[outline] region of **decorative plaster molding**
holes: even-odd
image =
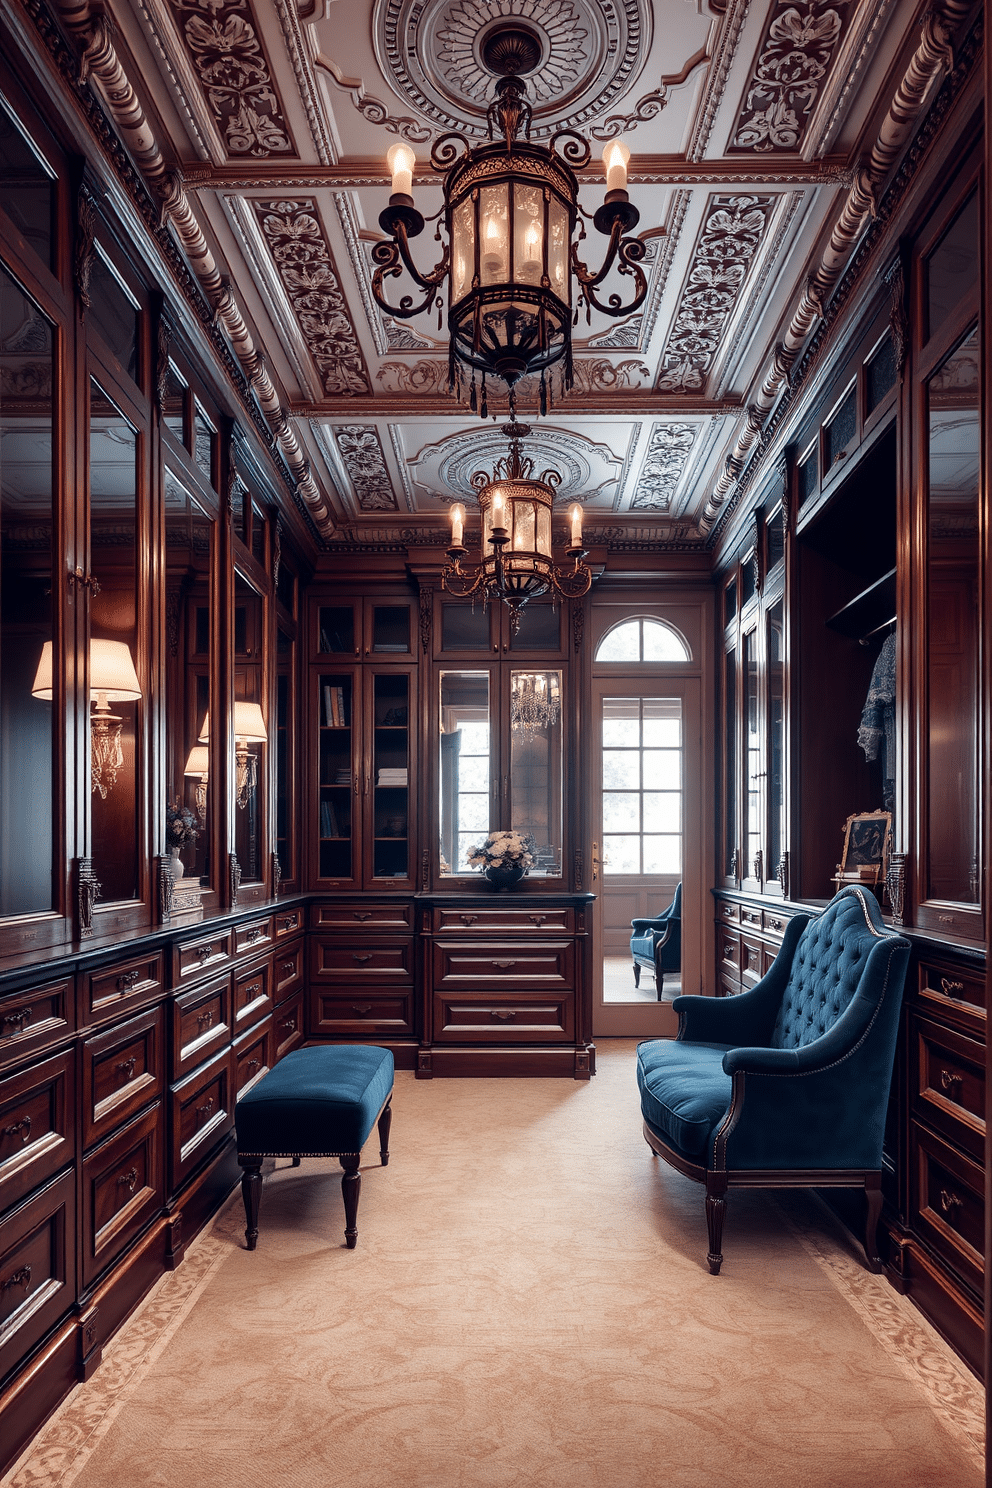
[[[310,354],[320,372],[325,394],[369,392],[370,382],[337,275],[337,271],[314,198],[252,200],[251,205],[277,269]]]
[[[361,511],[397,510],[398,505],[386,464],[378,431],[374,425],[331,425],[339,455],[355,493]]]
[[[732,133],[728,152],[797,152],[803,143],[815,105],[851,19],[855,0],[777,0],[766,26],[745,98]]]
[[[790,194],[784,210],[776,210],[772,220],[776,223],[774,235],[762,251],[758,268],[750,279],[747,297],[736,316],[733,333],[728,342],[721,341],[720,353],[714,364],[714,385],[712,390],[714,398],[725,398],[737,361],[737,356],[742,344],[747,338],[754,318],[760,314],[765,286],[773,269],[780,265],[787,238],[800,209],[807,200],[806,193],[797,191]]]
[[[293,66],[299,92],[318,157],[323,164],[336,164],[337,155],[331,135],[326,123],[325,112],[313,68],[311,49],[305,37],[296,0],[274,0],[279,14],[288,53]]]
[[[613,115],[606,119],[603,124],[590,127],[589,134],[595,139],[605,141],[633,131],[639,123],[646,123],[655,119],[668,103],[670,89],[685,83],[698,68],[708,63],[710,59],[704,48],[689,59],[678,74],[662,75],[656,89],[639,98],[632,112],[626,115]]]
[[[409,116],[392,116],[386,104],[365,92],[361,79],[349,78],[333,59],[321,52],[316,37],[315,29],[311,25],[310,32],[313,42],[313,64],[326,73],[337,87],[350,95],[354,106],[369,123],[382,126],[389,132],[397,135],[413,144],[425,144],[433,138],[435,131]]]
[[[803,159],[812,160],[823,155],[829,148],[845,116],[849,99],[857,79],[869,63],[895,0],[860,0],[837,53],[808,126],[802,151]]]
[[[168,0],[179,34],[223,138],[229,156],[263,158],[297,153],[286,120],[282,101],[274,84],[256,19],[248,0]]]
[[[747,272],[761,242],[775,198],[767,196],[729,196],[713,194],[708,201],[678,305],[661,357],[657,390],[671,392],[697,392],[703,388],[719,348],[720,339],[743,288]]]
[[[681,478],[698,433],[699,425],[690,423],[659,423],[654,426],[645,457],[630,504],[631,509],[669,510],[675,490]]]
[[[213,113],[203,95],[196,70],[191,65],[188,53],[179,36],[168,0],[137,0],[137,9],[166,80],[173,103],[181,113],[197,153],[203,161],[226,162],[227,152]]]
[[[598,349],[641,349],[642,343],[641,336],[644,318],[640,313],[614,325],[607,333],[589,339],[589,345]]]
[[[702,160],[708,147],[714,121],[725,92],[730,72],[749,12],[750,0],[728,0],[719,29],[701,102],[691,133],[686,152],[686,160],[695,162]]]
[[[623,461],[611,447],[596,443],[573,431],[554,427],[543,422],[535,426],[526,443],[526,454],[538,472],[546,468],[555,468],[562,477],[557,492],[557,501],[587,499],[616,484]],[[414,477],[415,485],[437,499],[444,499],[439,485],[461,500],[473,492],[472,474],[479,469],[491,468],[494,457],[499,454],[491,431],[483,427],[455,433],[423,447],[409,462],[412,471],[421,471],[421,478]]]

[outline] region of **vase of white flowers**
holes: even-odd
[[[534,861],[532,852],[533,838],[513,830],[491,833],[481,845],[469,851],[468,860],[470,866],[481,868],[485,876],[496,891],[506,891],[519,882]]]
[[[174,881],[178,882],[184,875],[185,866],[180,856],[181,849],[195,844],[198,833],[198,820],[188,808],[178,802],[166,806],[166,842],[169,849],[169,872]]]

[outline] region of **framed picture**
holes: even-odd
[[[891,841],[892,813],[883,811],[850,815],[845,823],[842,861],[838,868],[838,876],[844,880],[868,882],[874,884],[884,881],[887,868]]]

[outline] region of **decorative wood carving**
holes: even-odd
[[[788,849],[781,854],[778,865],[777,874],[778,880],[784,897],[789,897],[790,869],[790,857]]]
[[[763,873],[764,869],[763,860],[763,851],[759,848],[755,854],[752,864],[754,877],[759,883],[763,881]]]
[[[156,335],[154,381],[156,407],[160,415],[163,413],[168,391],[169,359],[173,338],[173,330],[171,322],[161,302],[162,297],[158,296]]]
[[[433,618],[433,599],[434,591],[433,586],[421,585],[419,595],[419,628],[421,647],[425,656],[430,654],[432,642]]]
[[[577,892],[583,890],[584,872],[584,854],[582,848],[575,848],[573,855],[573,875],[574,887]]]
[[[272,852],[271,857],[272,893],[274,898],[278,896],[282,877],[282,867],[278,852]]]
[[[756,511],[752,516],[750,524],[749,543],[751,547],[750,562],[755,592],[760,596],[763,584],[763,561],[761,521]]]
[[[166,636],[167,648],[169,656],[174,658],[178,656],[180,632],[180,620],[182,601],[182,587],[176,587],[167,589],[166,598]]]
[[[165,924],[170,922],[174,906],[175,888],[175,881],[170,870],[170,860],[168,855],[160,855],[156,857],[157,875],[157,897],[159,917],[159,922]]]
[[[272,574],[273,590],[277,589],[281,564],[283,523],[280,516],[276,513],[272,526],[273,539],[272,552]]]
[[[74,282],[79,301],[84,308],[88,309],[90,305],[90,282],[95,259],[95,237],[97,214],[94,198],[90,188],[84,179],[79,188],[76,199],[76,228],[74,248]]]
[[[781,517],[783,537],[787,542],[791,530],[793,513],[793,488],[790,476],[789,461],[784,455],[779,462],[778,473],[781,492]]]
[[[76,924],[76,939],[90,938],[93,933],[93,920],[95,905],[100,893],[100,886],[90,857],[77,857],[74,861]]]
[[[332,426],[332,432],[342,461],[355,493],[361,511],[396,510],[397,504],[377,428],[373,425],[348,424]]]
[[[571,611],[573,648],[576,655],[581,651],[584,639],[585,620],[586,616],[584,602],[579,599],[572,602]]]
[[[892,923],[897,926],[903,926],[904,920],[906,874],[906,854],[901,852],[890,852],[886,877],[886,886],[890,902]]]
[[[427,890],[429,886],[430,866],[430,850],[426,847],[422,850],[421,859],[421,886],[423,891]]]
[[[242,876],[242,870],[236,854],[231,852],[228,859],[229,869],[229,903],[232,908],[237,905]]]
[[[885,275],[890,288],[890,321],[897,368],[900,378],[904,370],[908,353],[910,337],[910,327],[907,307],[906,278],[902,255],[901,252]]]

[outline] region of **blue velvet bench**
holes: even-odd
[[[361,1184],[359,1168],[361,1151],[374,1125],[378,1124],[381,1163],[387,1165],[394,1069],[392,1052],[374,1046],[311,1046],[292,1051],[236,1103],[235,1119],[246,1219],[247,1249],[256,1249],[262,1180],[260,1168],[265,1157],[291,1157],[296,1167],[304,1156],[338,1156],[343,1168],[342,1189],[345,1211],[347,1248],[357,1246],[357,1215]]]

